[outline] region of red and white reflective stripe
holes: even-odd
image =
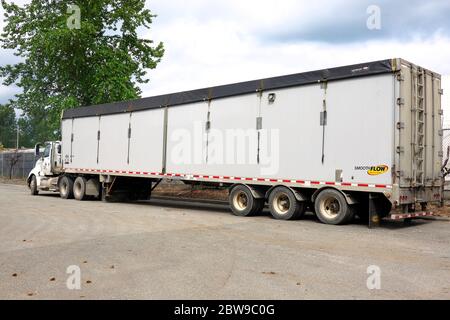
[[[336,182],[314,181],[291,179],[260,178],[241,177],[229,176],[206,175],[196,174],[165,173],[134,171],[114,170],[84,169],[68,168],[67,172],[79,172],[102,173],[124,174],[131,175],[146,175],[164,177],[178,177],[192,180],[203,179],[208,180],[243,181],[280,183],[284,183],[308,186],[340,186],[373,188],[386,189],[392,189],[392,185],[360,183]]]
[[[393,220],[396,220],[414,218],[428,216],[434,216],[434,213],[432,212],[417,212],[417,213],[399,214],[393,214],[389,217]]]

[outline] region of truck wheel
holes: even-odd
[[[73,190],[74,198],[81,201],[85,199],[86,199],[86,188],[87,180],[83,177],[77,177],[73,185]]]
[[[31,195],[38,195],[39,192],[37,188],[37,180],[35,176],[33,174],[30,180],[30,184],[29,184]]]
[[[59,184],[59,190],[61,198],[66,199],[72,199],[73,197],[73,187],[74,183],[72,179],[71,178],[67,176],[64,176],[60,179]]]
[[[316,214],[320,221],[326,224],[336,225],[348,223],[352,219],[354,215],[354,211],[352,207],[348,205],[345,198],[342,193],[336,190],[332,189],[325,189],[319,193],[315,201],[315,208]]]
[[[298,201],[295,196],[293,192],[289,189],[285,187],[277,187],[271,191],[269,198],[269,205],[270,211],[272,215],[275,219],[284,220],[292,220],[301,218],[304,214],[306,210],[306,203]]]
[[[262,211],[264,204],[264,199],[256,199],[252,194],[249,188],[242,185],[238,185],[231,190],[229,197],[229,202],[232,212],[237,216],[252,216]]]

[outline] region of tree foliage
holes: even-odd
[[[4,85],[16,84],[23,91],[10,101],[12,107],[23,111],[29,127],[35,132],[36,140],[40,141],[57,138],[59,134],[60,118],[63,109],[133,99],[139,97],[141,93],[139,85],[150,81],[146,76],[147,70],[155,68],[164,54],[163,44],[139,37],[138,32],[148,30],[155,16],[145,6],[145,0],[34,0],[23,6],[19,6],[9,1],[1,0],[6,23],[1,41],[2,48],[13,49],[16,55],[22,58],[20,63],[0,67],[0,75],[4,80]],[[76,8],[80,9],[80,21],[79,28],[72,28],[71,21],[78,18]],[[72,3],[78,6],[73,10]]]
[[[16,122],[14,109],[8,105],[0,105],[0,145],[6,148],[11,148],[15,146],[16,128]]]

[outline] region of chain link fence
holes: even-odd
[[[442,148],[444,155],[443,160],[445,161],[447,158],[447,151],[450,146],[450,127],[446,126],[443,130],[443,150]],[[444,189],[444,199],[446,200],[450,200],[450,175],[445,176]],[[449,164],[447,164],[448,168]]]
[[[34,166],[36,161],[35,160],[34,149],[27,149],[25,150],[9,150],[0,152],[0,176],[8,178],[10,177],[19,179],[26,178]]]

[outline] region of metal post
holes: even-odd
[[[371,229],[379,226],[380,222],[380,218],[377,212],[376,204],[375,199],[378,197],[372,193],[369,193],[369,219],[369,226],[368,224],[369,229]]]
[[[22,178],[26,177],[25,176],[25,154],[26,156],[25,152],[22,157]]]
[[[19,148],[19,126],[17,123],[16,132],[16,150],[20,149]]]

